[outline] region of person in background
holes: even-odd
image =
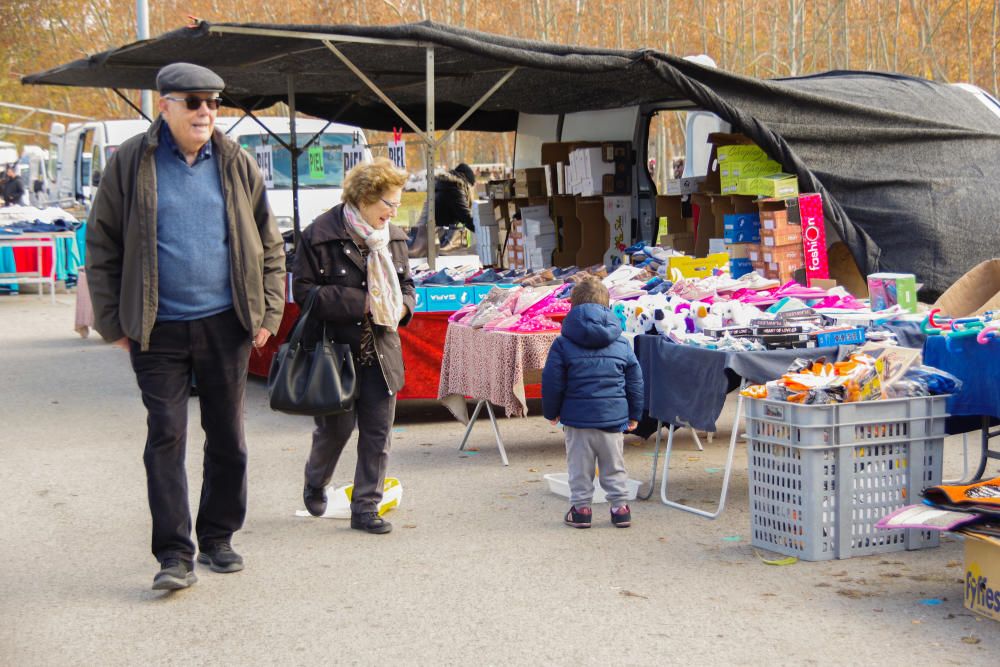
[[[397,394],[404,384],[404,369],[398,327],[409,323],[415,308],[415,287],[410,274],[405,231],[390,222],[399,209],[406,173],[396,169],[390,160],[382,158],[355,166],[344,179],[342,202],[319,217],[302,234],[302,246],[295,252],[293,293],[296,303],[303,304],[312,289],[318,289],[313,312],[326,324],[325,331],[335,342],[350,344],[360,388],[352,410],[343,414],[316,417],[311,449],[305,468],[304,504],[312,516],[323,516],[327,505],[326,487],[330,484],[340,456],[356,426],[358,431],[357,459],[351,503],[351,528],[375,534],[390,533],[392,526],[378,515],[388,461]]]
[[[23,203],[24,195],[26,191],[23,183],[17,172],[15,164],[7,164],[5,171],[5,180],[3,184],[3,198],[5,206],[20,205]]]
[[[460,247],[465,235],[465,230],[474,231],[474,226],[471,206],[475,198],[475,176],[470,166],[462,162],[451,171],[438,175],[435,181],[435,225],[443,237],[439,241],[443,252]],[[432,199],[428,196],[417,224],[409,249],[409,257],[425,257],[427,253],[427,236],[428,202]]]
[[[571,506],[564,518],[565,524],[577,528],[590,528],[594,487],[595,461],[598,467],[600,483],[611,505],[611,522],[622,529],[631,525],[630,509],[627,503],[627,476],[623,454],[623,432],[635,430],[642,413],[644,397],[642,373],[631,345],[622,335],[620,323],[609,307],[609,291],[599,279],[590,277],[577,284],[571,293],[571,310],[562,324],[562,331],[551,347],[543,370],[542,381],[543,416],[554,424],[562,423],[565,436]]]
[[[148,431],[144,455],[152,529],[152,551],[160,564],[152,589],[173,591],[196,583],[185,458],[191,373],[197,376],[202,428],[205,432],[203,476],[197,520],[198,562],[219,573],[242,571],[244,559],[232,549],[231,536],[243,526],[247,497],[247,452],[242,421],[250,347],[261,348],[279,327],[284,305],[284,246],[267,199],[264,180],[254,159],[214,126],[224,81],[211,70],[183,62],[162,67],[156,78],[159,116],[145,133],[129,139],[111,156],[96,194],[87,229],[86,269],[97,329],[106,340],[128,350],[146,411]]]

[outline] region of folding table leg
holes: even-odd
[[[491,405],[487,400],[486,405],[489,416],[494,432],[496,441],[502,461],[504,466],[509,466],[509,464],[503,443],[499,431],[497,422]]]
[[[464,450],[467,440],[483,406],[488,401],[480,400],[477,404],[471,417],[470,418],[462,440],[460,446],[460,451]]]
[[[718,507],[714,513],[669,500],[667,496],[668,475],[674,428],[671,424],[664,460],[661,487],[661,500],[663,504],[710,519],[717,519],[724,509],[728,490],[728,486],[732,470],[733,457],[736,443],[740,432],[744,398],[741,393],[738,400],[738,404],[733,424],[723,482]]]
[[[487,411],[495,436],[496,441],[502,461],[505,466],[509,466],[509,464],[504,446],[499,431],[495,415],[491,405],[487,400],[483,399],[478,402],[469,421],[459,448],[461,452],[464,450],[471,431],[484,405],[486,406]]]
[[[691,427],[692,436],[695,442],[696,448],[697,446],[698,451],[705,451],[700,438],[697,433],[697,430]]]
[[[650,485],[648,491],[642,495],[637,495],[637,498],[641,500],[648,500],[653,494],[655,487],[655,481],[661,438],[662,421],[658,420],[657,422],[655,446],[651,474]]]

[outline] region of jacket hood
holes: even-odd
[[[606,347],[619,338],[622,334],[620,322],[609,308],[597,304],[589,303],[574,307],[563,321],[561,333],[574,343],[585,348],[594,349]]]
[[[452,172],[441,173],[436,175],[436,192],[439,192],[443,189],[449,189],[465,191],[470,187],[469,183],[462,177]]]

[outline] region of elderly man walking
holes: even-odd
[[[196,65],[177,63],[162,68],[157,76],[160,115],[145,134],[126,140],[109,161],[95,199],[87,230],[87,274],[95,315],[95,327],[105,339],[128,350],[147,413],[148,431],[144,454],[149,504],[152,517],[152,552],[162,567],[153,580],[153,589],[172,590],[188,587],[196,581],[185,459],[189,388],[192,372],[197,380],[202,426],[205,433],[203,480],[195,529],[199,548],[197,560],[219,573],[243,570],[243,558],[232,549],[231,536],[242,527],[246,511],[246,450],[242,416],[250,346],[261,347],[278,328],[283,310],[284,247],[267,200],[264,181],[254,160],[214,126],[224,82],[216,73]]]

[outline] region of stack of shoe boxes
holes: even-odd
[[[557,246],[557,236],[555,224],[549,215],[548,206],[531,206],[521,208],[525,259],[526,269],[535,270],[552,266],[553,252]]]
[[[788,212],[788,200],[780,199],[764,199],[759,201],[761,246],[760,261],[753,267],[763,273],[765,277],[785,282],[792,280],[794,272],[804,267],[804,258],[802,242],[802,226],[789,219]]]
[[[526,262],[524,242],[524,225],[523,220],[513,219],[510,224],[510,231],[507,237],[506,250],[506,264],[508,268],[515,269],[524,269],[526,266]]]
[[[491,266],[497,264],[499,245],[501,241],[498,223],[494,215],[493,203],[488,200],[476,200],[472,206],[472,210],[478,256],[483,266]]]

